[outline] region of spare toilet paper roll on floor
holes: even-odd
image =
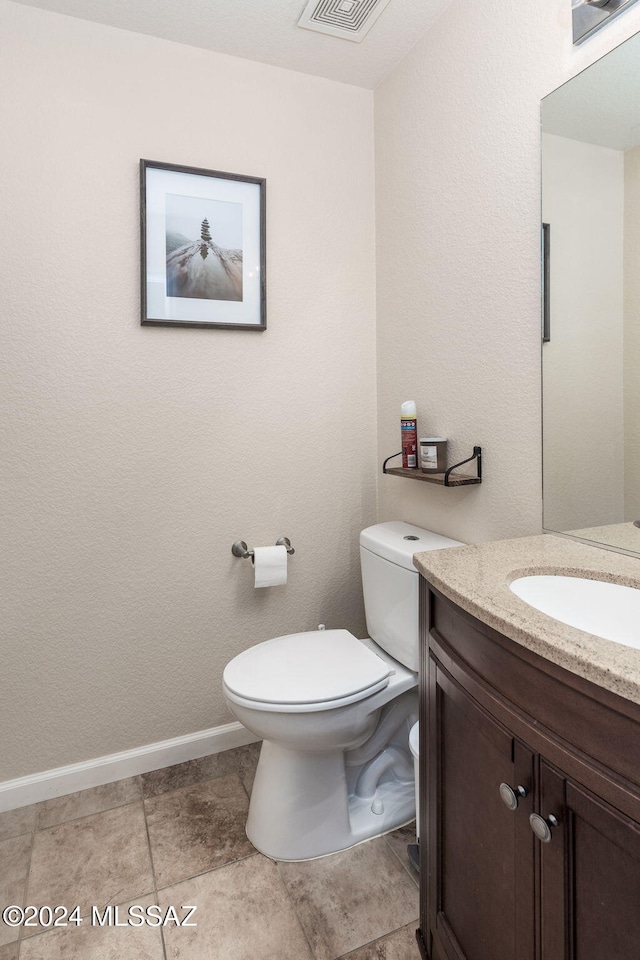
[[[287,566],[288,554],[284,545],[274,545],[276,546],[254,547],[254,554],[255,588],[259,588],[287,584]]]

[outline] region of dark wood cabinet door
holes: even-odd
[[[535,840],[528,821],[533,808],[533,784],[534,754],[485,711],[433,658],[429,664],[429,708],[428,767],[429,787],[428,924],[422,923],[422,931],[429,927],[431,960],[534,960],[534,864]],[[509,809],[501,797],[500,784],[527,791],[514,809]]]
[[[544,818],[555,817],[558,821],[558,827],[551,826],[551,841],[540,844],[541,892],[541,930],[542,960],[637,960],[640,955],[640,825],[590,793],[541,760],[540,769],[541,796],[540,812]]]

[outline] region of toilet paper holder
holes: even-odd
[[[239,540],[234,542],[231,549],[232,554],[237,557],[254,560],[254,550],[249,550],[246,541]],[[293,555],[295,552],[288,537],[281,537],[276,542],[276,546],[280,545],[285,546],[288,555]]]

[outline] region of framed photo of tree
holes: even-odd
[[[150,325],[266,330],[265,179],[151,161],[142,159],[140,163],[141,191],[141,324]]]

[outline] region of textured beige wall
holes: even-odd
[[[543,137],[542,217],[551,226],[551,340],[543,348],[544,527],[561,531],[623,522],[624,518],[623,379],[623,287],[624,152],[545,133]]]
[[[640,377],[638,373],[640,366],[640,271],[638,267],[640,260],[640,146],[624,152],[625,196],[624,251],[624,433],[625,455],[625,520],[640,520]]]
[[[0,781],[228,722],[220,684],[224,663],[247,646],[280,633],[315,628],[319,622],[363,632],[357,532],[375,519],[375,449],[374,229],[372,92],[56,15],[1,0],[0,127],[2,322],[0,354],[2,563],[0,570]],[[138,162],[140,157],[267,177],[268,332],[143,328],[139,325]],[[249,563],[231,557],[232,541],[268,544],[287,534],[295,547],[286,588],[254,591]]]
[[[640,7],[633,8],[576,49],[571,43],[571,4],[564,0],[528,4],[455,0],[376,93],[376,135],[379,460],[399,449],[399,404],[412,397],[418,403],[419,433],[449,436],[456,460],[470,455],[473,444],[483,445],[486,481],[479,487],[447,490],[392,477],[379,481],[379,518],[399,517],[470,542],[539,532],[541,525],[540,305],[540,98],[640,28]]]

